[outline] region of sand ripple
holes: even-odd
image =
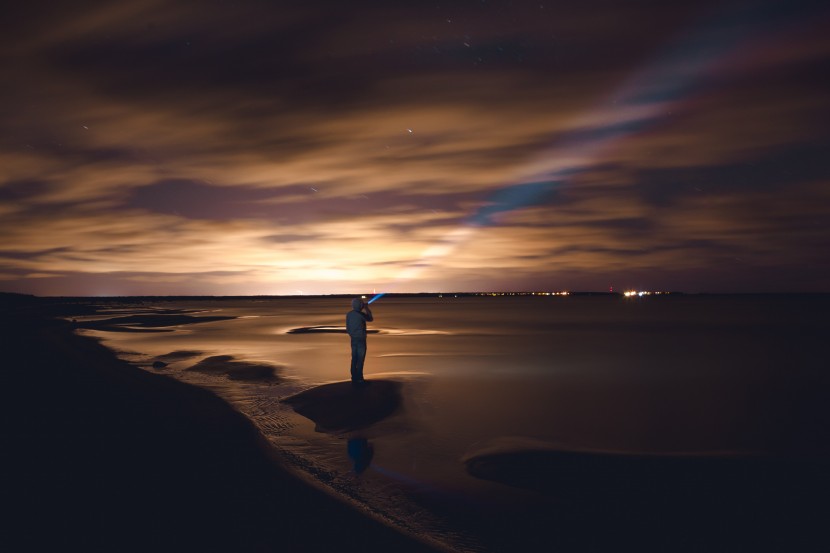
[[[451,333],[443,331],[428,329],[411,329],[389,328],[382,328],[380,329],[375,328],[366,330],[368,334],[384,334],[405,336],[426,335],[446,335]],[[346,330],[345,326],[320,325],[320,326],[297,327],[286,330],[286,334],[317,334],[338,333],[345,334]]]
[[[234,360],[234,357],[229,355],[219,355],[206,358],[184,370],[198,372],[206,374],[225,375],[232,380],[259,381],[274,381],[278,380],[273,366],[254,362]]]
[[[321,326],[298,327],[290,329],[285,332],[288,334],[310,334],[333,333],[340,333],[344,334],[347,332],[345,326],[339,326],[319,325]],[[378,329],[367,329],[367,333],[378,333]]]
[[[236,317],[218,316],[197,317],[180,314],[143,314],[109,318],[105,319],[83,321],[77,323],[77,328],[115,332],[170,332],[169,327],[190,324],[211,322],[232,319]]]

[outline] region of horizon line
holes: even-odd
[[[595,295],[627,297],[633,294],[638,297],[645,297],[675,295],[697,296],[710,295],[826,295],[830,292],[687,292],[678,290],[668,291],[640,290],[631,289],[623,291],[600,291],[596,290],[574,291],[567,290],[555,291],[529,291],[525,290],[513,291],[466,291],[444,292],[392,292],[384,294],[384,297],[405,297],[482,296],[548,296],[567,297],[573,295]],[[205,294],[150,294],[128,295],[40,295],[24,293],[0,291],[0,296],[15,296],[50,299],[72,299],[163,298],[328,298],[345,298],[358,296],[365,297],[373,295],[369,292],[342,292],[322,294],[231,294],[227,295]]]

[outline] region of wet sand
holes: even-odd
[[[400,533],[312,487],[282,468],[267,443],[247,419],[210,392],[129,366],[93,340],[72,334],[72,324],[49,318],[58,311],[46,301],[2,297],[4,316],[0,325],[4,341],[4,459],[8,468],[4,476],[4,502],[13,512],[3,523],[9,530],[2,541],[18,544],[19,550],[118,551],[430,551],[429,547]]]
[[[87,321],[77,327],[95,330],[103,330],[113,332],[171,332],[173,329],[163,328],[190,324],[220,321],[232,319],[234,317],[216,316],[194,316],[176,313],[152,313],[148,314],[134,315]]]
[[[718,380],[717,394],[706,395],[708,381],[668,378],[642,390],[620,378],[586,376],[584,371],[558,375],[555,388],[533,380],[534,394],[517,392],[523,380],[488,378],[481,368],[505,359],[471,348],[445,362],[445,369],[467,362],[475,367],[475,378],[445,378],[424,397],[446,408],[430,419],[429,403],[414,401],[434,380],[396,379],[394,370],[360,388],[343,381],[315,387],[282,400],[332,439],[350,474],[368,470],[368,477],[355,480],[357,487],[376,483],[384,498],[403,493],[448,526],[422,524],[419,529],[439,537],[461,530],[476,540],[444,540],[475,551],[828,551],[826,496],[830,488],[826,440],[825,373],[819,371],[818,331],[801,325],[780,334],[767,330],[744,341],[733,330],[723,334],[727,344],[763,344],[775,335],[785,347],[770,348],[776,363],[804,373],[802,378],[778,378],[765,386],[759,376],[777,374],[764,364],[742,362],[758,376]],[[125,366],[89,340],[77,340],[62,325],[35,319],[26,331],[20,317],[3,320],[19,361],[6,365],[11,412],[16,469],[8,473],[15,482],[11,503],[19,506],[34,550],[80,545],[93,550],[215,550],[219,551],[416,550],[419,546],[285,474],[270,458],[268,446],[251,424],[210,393]],[[247,355],[238,348],[204,349],[216,339],[167,343],[148,359],[180,364],[159,371],[232,380],[291,382],[290,364],[276,355]],[[591,423],[620,418],[616,430],[627,436],[643,421],[668,443],[688,429],[673,416],[692,397],[689,423],[732,438],[725,443],[772,444],[771,448],[648,448],[580,445],[563,437],[539,439],[522,435],[541,425],[570,423],[576,429],[570,436],[590,435]],[[417,476],[438,448],[433,442],[450,436],[458,473],[446,480],[410,480],[399,488],[381,486],[375,472],[390,469]],[[392,353],[434,369],[441,357],[426,358],[408,341],[394,348],[377,339],[378,363]],[[165,321],[154,316],[208,313],[197,310],[150,310],[129,322],[138,329]],[[559,357],[589,358],[593,350],[577,340],[572,348],[557,347]],[[321,325],[299,328],[321,341],[341,327]],[[303,367],[327,367],[327,357],[300,358]],[[167,335],[117,333],[119,337],[164,341]],[[269,326],[289,328],[269,320],[263,327],[246,328],[246,338]],[[740,400],[752,390],[765,409]],[[197,316],[165,320],[187,324],[205,321]],[[393,500],[373,510],[394,516]],[[416,311],[407,306],[407,319],[389,326],[402,329]],[[404,433],[421,431],[425,439],[408,441]],[[635,348],[620,352],[634,360],[642,357]],[[343,377],[322,372],[316,383]],[[758,424],[731,424],[754,416]],[[734,416],[716,417],[727,405]],[[279,359],[280,364],[262,365],[261,359]],[[395,520],[424,520],[407,514]],[[378,338],[393,336],[386,326]],[[420,483],[446,483],[429,489]]]
[[[338,433],[362,429],[389,416],[399,409],[402,401],[400,390],[402,384],[395,381],[376,379],[354,384],[350,381],[332,383],[319,386],[282,400],[291,405],[295,411],[316,423],[316,431]]]

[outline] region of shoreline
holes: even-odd
[[[829,489],[827,447],[821,438],[829,420],[822,399],[828,380],[821,366],[820,326],[788,309],[773,327],[751,326],[736,334],[737,343],[752,346],[766,336],[783,342],[768,350],[772,363],[738,365],[754,372],[716,381],[726,387],[713,396],[696,394],[702,386],[673,398],[695,401],[703,418],[707,406],[726,408],[749,392],[766,406],[744,401],[733,408],[734,414],[759,423],[725,427],[735,436],[747,436],[739,446],[710,449],[586,447],[577,440],[526,437],[511,430],[525,428],[517,423],[491,433],[490,410],[504,400],[500,413],[536,428],[542,413],[581,415],[567,403],[582,392],[564,374],[556,379],[567,395],[547,386],[544,396],[564,407],[540,412],[533,401],[517,404],[505,387],[511,379],[488,381],[479,374],[444,377],[439,395],[425,395],[417,380],[396,381],[395,372],[379,373],[363,388],[341,380],[311,379],[321,384],[307,388],[277,381],[276,387],[253,385],[251,395],[187,372],[219,374],[217,382],[234,381],[232,374],[253,380],[293,375],[290,366],[312,371],[319,361],[279,356],[280,347],[250,359],[229,341],[227,349],[210,350],[213,337],[156,343],[157,335],[127,337],[141,344],[133,357],[102,333],[81,331],[88,320],[106,321],[76,305],[38,300],[0,321],[20,361],[7,364],[7,376],[22,381],[7,393],[21,437],[8,450],[23,462],[8,474],[17,479],[11,501],[28,534],[52,541],[33,550],[65,549],[65,542],[41,536],[46,531],[68,536],[70,544],[98,550],[165,550],[318,551],[322,549],[437,550],[488,551],[609,550],[621,547],[650,551],[826,550],[823,498]],[[448,422],[466,405],[463,398],[478,398],[488,409],[445,435],[464,440],[464,448],[431,443],[436,434],[409,432]],[[184,305],[176,309],[153,306],[105,310],[107,315],[132,327],[150,313],[154,324],[186,314],[221,312]],[[252,335],[270,336],[269,330],[289,328],[295,316],[257,321],[270,307],[250,318],[228,308]],[[281,447],[279,415],[289,408],[298,418],[300,450]],[[351,516],[364,517],[422,542],[393,545],[369,521],[349,522]],[[599,402],[614,411],[620,407],[604,391],[602,379],[593,382]],[[349,480],[354,489],[329,476],[359,474],[370,467],[380,476]],[[661,380],[648,391],[673,396],[673,381]],[[212,419],[204,395],[233,418]],[[165,370],[149,370],[150,362],[190,359]],[[418,418],[432,399],[442,418]],[[309,311],[312,323],[331,310],[326,304]],[[679,418],[668,426],[651,416],[660,429],[684,428]],[[258,359],[268,359],[276,372],[262,373]],[[43,319],[43,315],[80,318],[72,323]],[[637,337],[653,332],[654,325],[639,324]],[[414,464],[430,455],[442,456],[440,463]],[[286,471],[303,485],[285,488]],[[492,435],[459,434],[485,426]],[[591,355],[583,346],[571,352],[574,358]],[[728,326],[707,327],[706,332],[729,332]],[[139,545],[116,540],[139,535]],[[624,401],[630,389],[614,386]],[[378,426],[366,433],[354,431],[368,424]],[[94,405],[93,425],[84,409]],[[783,363],[799,371],[777,371]],[[384,488],[389,475],[399,484]],[[431,311],[414,311],[415,320]]]
[[[11,466],[7,502],[13,509],[11,542],[26,544],[26,550],[82,548],[89,551],[328,551],[334,548],[350,550],[438,551],[423,541],[406,535],[309,484],[279,463],[278,454],[247,418],[211,392],[133,367],[91,338],[74,334],[71,323],[56,319],[68,305],[35,299],[2,303],[7,314],[0,323],[0,331],[6,337],[7,425],[11,440],[4,449]]]

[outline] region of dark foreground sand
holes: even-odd
[[[828,551],[828,510],[826,503],[830,486],[830,465],[822,458],[789,458],[732,454],[642,455],[592,451],[527,449],[523,451],[512,448],[501,451],[496,448],[468,456],[464,461],[469,473],[479,478],[533,491],[554,500],[551,507],[530,512],[513,524],[514,528],[544,527],[544,517],[556,523],[548,537],[548,545],[552,550],[579,551],[609,551],[624,550],[689,552]]]
[[[3,519],[3,551],[263,551],[429,551],[429,547],[407,537],[311,487],[281,468],[265,441],[250,422],[210,392],[132,367],[92,340],[72,334],[71,324],[48,317],[60,308],[43,301],[2,297],[3,375],[3,505],[12,512]]]

